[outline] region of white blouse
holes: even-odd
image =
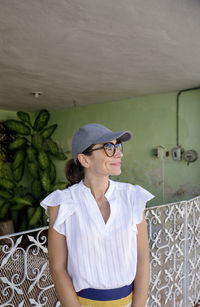
[[[55,206],[60,205],[57,217],[54,226],[55,230],[66,237],[68,249],[68,259],[67,270],[72,280],[76,292],[86,288],[107,289],[116,288],[131,284],[135,277],[137,262],[137,229],[136,225],[142,221],[143,212],[147,201],[155,197],[141,186],[117,182],[110,180],[110,185],[105,195],[110,205],[110,216],[106,224],[103,218],[95,199],[92,194],[89,188],[84,185],[83,181],[64,190],[57,190],[48,195],[40,204],[47,211],[47,206]]]

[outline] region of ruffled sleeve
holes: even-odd
[[[142,222],[143,216],[143,212],[146,206],[146,203],[153,198],[154,198],[154,195],[149,192],[140,186],[138,185],[135,186],[135,190],[133,194],[132,201],[133,208],[132,212],[133,216],[133,222],[134,224],[138,224]]]
[[[57,217],[53,227],[55,230],[61,234],[66,235],[65,224],[65,223],[71,215],[73,215],[76,210],[76,205],[74,201],[67,190],[57,190],[49,194],[45,199],[44,198],[40,204],[45,210],[45,213],[48,215],[47,207],[49,206],[52,207],[60,205]]]

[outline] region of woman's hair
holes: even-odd
[[[76,164],[74,160],[75,159],[71,159],[66,163],[65,170],[65,175],[68,181],[68,187],[80,182],[83,178],[84,180],[84,168],[81,164],[77,158]],[[88,156],[89,156],[93,153],[90,151],[94,145],[93,144],[90,146],[85,150],[82,153]]]

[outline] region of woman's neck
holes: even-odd
[[[86,176],[83,181],[84,184],[89,188],[90,188],[91,192],[96,200],[98,200],[104,197],[105,194],[109,187],[109,178],[107,177],[95,177],[91,178],[90,176]]]

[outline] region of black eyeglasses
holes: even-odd
[[[119,142],[115,144],[114,144],[110,142],[106,143],[103,146],[88,150],[87,153],[91,153],[90,152],[102,149],[104,149],[105,152],[108,157],[110,157],[114,156],[114,155],[116,151],[116,149],[119,149],[120,152],[124,152],[123,151],[122,143],[120,142]]]

